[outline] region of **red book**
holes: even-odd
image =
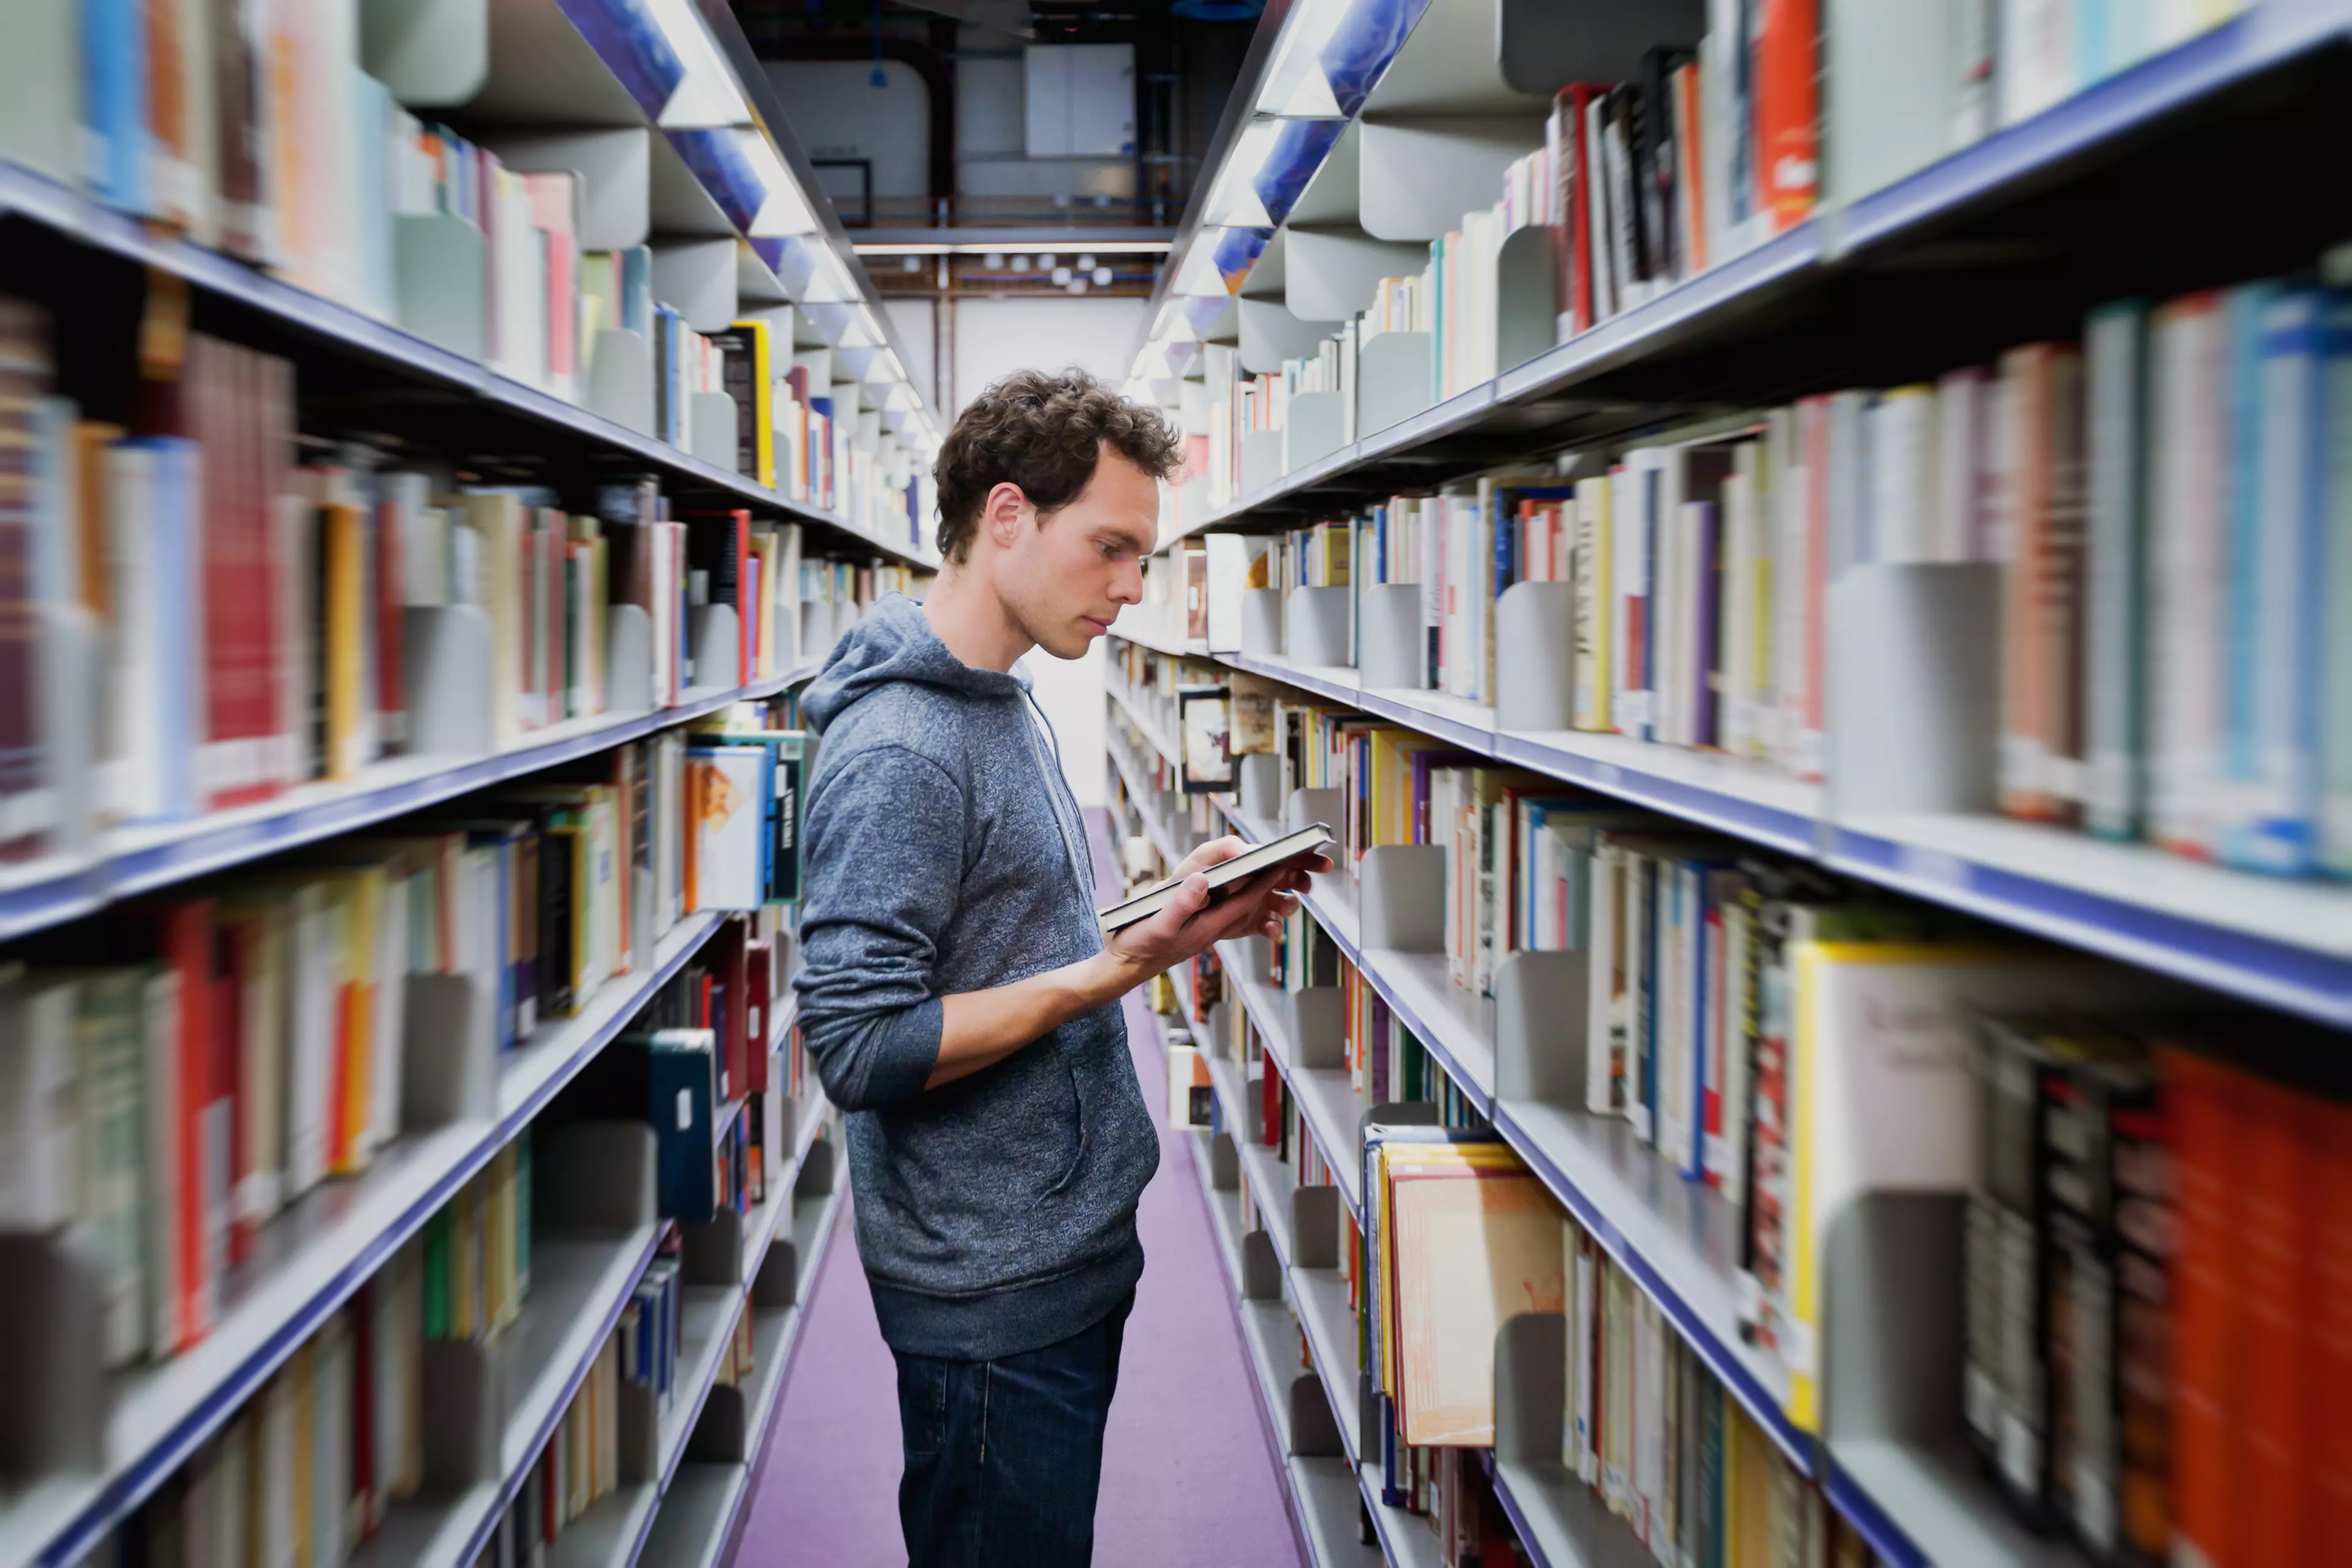
[[[1261,1142],[1267,1147],[1278,1146],[1281,1129],[1281,1100],[1279,1077],[1270,1058],[1261,1062],[1262,1104]]]
[[[1761,0],[1753,65],[1759,208],[1768,214],[1773,232],[1784,230],[1805,219],[1813,207],[1819,178],[1817,42],[1819,30],[1818,0]]]
[[[2242,1074],[2189,1051],[2166,1047],[2161,1054],[2167,1107],[2176,1142],[2179,1235],[2173,1267],[2174,1310],[2172,1497],[2176,1553],[2186,1547],[2211,1568],[2238,1568],[2248,1561],[2237,1552],[2235,1531],[2242,1521],[2238,1461],[2245,1330],[2240,1197],[2247,1181],[2246,1153],[2251,1130]]]
[[[772,942],[754,939],[744,942],[747,984],[744,1033],[747,1055],[746,1092],[763,1093],[771,1088],[769,1044],[773,1000],[772,994],[773,968]]]
[[[2315,1152],[2312,1263],[2315,1311],[2311,1325],[2314,1423],[2310,1433],[2313,1517],[2308,1540],[2352,1540],[2352,1106],[2313,1099],[2305,1101],[2305,1133]]]
[[[746,955],[746,927],[740,920],[724,920],[707,950],[711,972],[710,983],[720,991],[720,1005],[712,1011],[725,1020],[725,1037],[719,1042],[721,1050],[719,1094],[722,1100],[733,1100],[747,1091],[751,1071],[746,1017],[749,991]]]
[[[1587,108],[1610,89],[1606,84],[1578,82],[1562,88],[1556,96],[1553,115],[1561,124],[1559,156],[1554,176],[1560,188],[1560,225],[1554,228],[1555,258],[1559,271],[1559,308],[1571,312],[1574,331],[1587,331],[1595,322],[1591,271],[1591,228],[1589,182],[1594,164],[1586,143]]]
[[[2247,1135],[2239,1153],[2243,1178],[2237,1241],[2242,1264],[2235,1278],[2244,1316],[2242,1380],[2243,1417],[2238,1424],[2237,1553],[2246,1563],[2286,1563],[2316,1561],[2318,1542],[2308,1535],[2312,1415],[2309,1346],[2313,1299],[2310,1252],[2316,1161],[2305,1139],[2299,1092],[2249,1076],[2241,1084]]]
[[[159,1353],[177,1352],[204,1338],[218,1317],[218,1282],[228,1262],[232,1215],[231,1183],[235,1111],[233,1077],[225,1067],[212,1016],[220,995],[211,900],[192,900],[135,907],[125,912],[145,936],[145,952],[122,955],[150,957],[175,975],[176,1017],[149,1022],[171,1031],[178,1079],[178,1105],[165,1111],[178,1137],[173,1170],[160,1173],[157,1196],[177,1207],[177,1235],[167,1322],[169,1343],[155,1346]]]

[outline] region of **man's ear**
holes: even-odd
[[[1002,481],[992,488],[983,503],[981,519],[982,528],[999,548],[1010,548],[1016,543],[1025,519],[1034,512],[1020,486],[1010,481]]]

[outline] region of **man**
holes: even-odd
[[[1158,482],[1175,464],[1179,440],[1160,416],[1076,373],[1015,374],[992,387],[961,415],[936,460],[943,573],[924,604],[890,595],[838,643],[802,704],[824,739],[808,801],[799,1026],[828,1096],[847,1113],[858,1244],[884,1335],[896,1355],[905,1459],[899,1514],[913,1568],[1060,1568],[1089,1562],[1103,1437],[1126,1320],[1143,1266],[1135,1206],[1158,1162],[1157,1137],[1129,1058],[1118,1000],[1129,989],[1219,941],[1273,927],[1294,908],[1303,872],[1262,874],[1212,905],[1201,870],[1244,847],[1230,837],[1195,850],[1171,909],[1103,941],[1082,820],[1017,661],[1033,647],[1076,658],[1141,592],[1140,563],[1157,542]]]

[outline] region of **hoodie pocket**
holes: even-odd
[[[1073,1129],[1072,1152],[1066,1167],[1044,1194],[1049,1197],[1060,1194],[1072,1184],[1085,1163],[1088,1144],[1088,1108],[1079,1077],[1066,1047],[1057,1058],[1057,1068],[1066,1077],[1073,1106],[1071,1123]]]

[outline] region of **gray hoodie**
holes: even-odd
[[[969,668],[946,648],[915,603],[893,593],[841,639],[802,700],[806,721],[824,736],[807,804],[799,1015],[803,1039],[829,1098],[845,1110],[858,1242],[885,1339],[899,1352],[960,1359],[994,1359],[1048,1345],[1093,1325],[1137,1283],[1142,1266],[1135,1205],[1158,1163],[1157,1132],[1139,1092],[1118,1004],[1081,1016],[983,1070],[927,1091],[940,1037],[943,994],[989,989],[1087,958],[1101,950],[1090,864],[1078,810],[1027,698],[1027,676]]]

